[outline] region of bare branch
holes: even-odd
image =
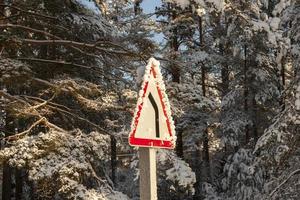
[[[90,68],[92,67],[83,65],[72,63],[73,62],[68,62],[56,60],[38,59],[40,58],[16,58],[14,59],[25,61],[34,61],[39,62],[50,63],[54,64],[69,65],[73,66],[87,69],[92,69]]]
[[[63,106],[68,110],[65,110],[61,108],[57,107],[54,105],[50,105],[51,103],[50,104],[48,99],[47,101],[40,98],[33,97],[25,95],[21,95],[23,96],[30,99],[37,99],[41,101],[43,101],[43,103],[39,104],[37,108],[41,107],[42,106],[46,106],[52,109],[62,113],[66,115],[70,116],[86,123],[92,126],[102,133],[102,134],[111,135],[111,133],[110,133],[98,125],[92,122],[85,118],[79,116],[71,112],[70,113],[71,109],[70,108]],[[49,105],[46,104],[48,104],[49,102]]]
[[[58,20],[58,18],[56,17],[51,16],[38,13],[36,13],[31,11],[27,11],[15,6],[4,4],[0,4],[0,7],[8,7],[27,14],[41,17],[53,20]]]
[[[34,45],[61,45],[74,46],[84,48],[88,48],[96,50],[102,52],[113,54],[117,54],[131,56],[136,56],[136,54],[132,52],[128,51],[124,51],[112,50],[105,48],[98,47],[97,44],[100,44],[98,43],[93,44],[77,42],[69,40],[58,40],[60,39],[52,40],[43,40],[25,39],[20,39],[22,42],[27,43]]]
[[[111,135],[112,135],[112,134],[105,130],[105,129],[94,123],[85,118],[79,116],[75,114],[68,111],[64,110],[63,109],[48,105],[48,107],[52,108],[53,109],[68,115],[77,119],[81,121],[83,121],[92,126],[102,133],[102,134]]]
[[[106,181],[100,178],[96,173],[94,169],[94,168],[90,162],[90,161],[87,160],[87,162],[89,166],[89,168],[94,178],[96,178],[97,181],[99,185],[103,184],[106,185]],[[110,179],[108,178],[107,180],[109,184],[109,187],[108,187],[112,192],[112,188],[110,187],[114,184],[110,181],[109,181]]]
[[[44,102],[45,100],[41,98],[32,96],[24,95],[20,95],[21,97],[25,97],[29,99],[32,99],[38,101]],[[52,105],[58,107],[64,108],[66,110],[70,111],[73,110],[63,105],[56,103],[52,102],[48,102],[49,105]]]
[[[269,197],[271,198],[277,190],[281,187],[294,175],[300,173],[300,169],[298,169],[294,171],[290,174],[289,175],[286,179],[282,182],[270,193]]]
[[[31,107],[27,109],[28,111],[35,110],[43,106],[44,106],[54,99],[56,95],[56,93],[54,93],[52,97],[50,99],[46,100],[45,100],[41,103],[37,105]]]
[[[26,135],[36,126],[41,123],[45,123],[46,118],[43,117],[41,118],[35,122],[26,130],[22,132],[15,134],[11,136],[5,137],[4,139],[8,141],[16,140],[21,138],[22,137]]]
[[[42,34],[51,38],[57,39],[61,39],[61,38],[45,31],[33,28],[26,26],[14,24],[10,24],[9,23],[5,24],[0,24],[0,28],[14,28],[21,29],[36,33]]]

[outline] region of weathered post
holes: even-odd
[[[146,148],[140,147],[139,150],[139,159],[140,179],[140,200],[156,200],[157,198],[157,190],[156,169],[156,149],[152,148]]]

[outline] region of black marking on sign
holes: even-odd
[[[151,103],[153,108],[154,108],[155,114],[155,121],[156,137],[158,138],[160,137],[159,130],[159,112],[158,107],[151,93],[149,93],[148,97]]]

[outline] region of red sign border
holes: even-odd
[[[135,138],[135,135],[142,109],[143,109],[143,103],[145,102],[141,102],[138,106],[138,110],[135,116],[134,121],[134,127],[135,127],[131,132],[128,139],[129,143],[131,146],[150,147],[157,147],[161,148],[174,149],[175,145],[172,141],[156,139]],[[163,101],[163,97],[162,92],[158,85],[156,85],[159,96],[161,105],[162,105],[164,115],[166,119],[167,126],[169,135],[172,137],[172,134],[170,121],[167,115],[166,108],[166,107]],[[142,98],[144,99],[145,96],[148,88],[149,81],[146,81],[143,89],[143,93]],[[154,69],[154,65],[152,64],[151,63],[150,76],[153,75],[155,79],[157,74]]]

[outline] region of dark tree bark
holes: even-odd
[[[2,200],[10,200],[12,195],[12,176],[11,178],[12,172],[11,167],[6,163],[4,163],[3,168],[3,172],[2,189]]]
[[[221,85],[222,91],[222,96],[225,96],[227,93],[229,89],[229,67],[227,63],[225,62],[222,66],[221,72],[222,86]],[[224,46],[222,45],[220,45],[220,52],[223,57],[225,53],[225,51]]]
[[[256,142],[258,140],[258,136],[257,123],[257,104],[255,98],[255,92],[252,99],[253,116],[252,120],[253,122],[253,133],[254,141]]]
[[[135,16],[139,15],[141,12],[142,11],[140,3],[141,5],[142,1],[143,0],[136,0],[134,3],[134,12]]]
[[[18,200],[22,200],[23,186],[23,173],[22,169],[20,169],[16,168],[15,171],[15,176],[16,188],[16,192],[15,199]]]
[[[2,8],[0,5],[0,18],[4,17],[6,16],[2,16],[2,12],[4,14],[5,7],[3,6]],[[0,19],[0,25],[5,23],[5,20],[2,20]],[[2,51],[4,47],[1,45],[1,42],[0,44],[0,53]],[[0,0],[0,4],[4,4],[6,2],[4,0]]]
[[[178,52],[179,47],[179,43],[178,32],[177,27],[174,27],[172,33],[173,31],[172,37],[171,35],[170,42],[171,48],[173,51],[172,60],[175,61],[176,61],[177,57],[176,53]],[[172,77],[172,81],[178,83],[180,82],[180,70],[178,66],[174,63],[172,63],[171,70]],[[177,18],[177,14],[175,10],[171,13],[170,19],[171,17],[171,20],[175,20]],[[172,7],[170,4],[169,9],[172,9]]]
[[[182,133],[181,131],[177,131],[177,135],[176,146],[176,153],[178,157],[183,158],[184,158],[183,147],[183,138]]]
[[[244,110],[247,115],[248,111],[248,96],[249,94],[248,83],[247,70],[248,72],[247,59],[247,46],[245,43],[244,48]],[[246,125],[245,130],[245,141],[246,145],[248,143],[250,138],[249,131],[249,127],[250,126]]]
[[[209,164],[210,160],[209,149],[209,139],[208,132],[208,128],[206,128],[204,132],[203,145],[203,159],[208,168],[210,167]]]
[[[206,69],[204,65],[202,65],[201,70],[201,79],[202,93],[205,98],[207,96],[206,91]]]
[[[203,159],[207,173],[211,172],[210,171],[210,166],[209,145],[208,128],[208,127],[206,127],[203,134],[203,144],[202,142],[203,148]],[[202,64],[201,69],[201,79],[202,93],[204,97],[207,97],[206,81],[207,75],[206,68],[204,64]],[[202,48],[204,47],[203,34],[202,19],[203,18],[199,17],[198,26],[199,24],[199,36],[200,48]]]
[[[282,59],[281,64],[281,73],[280,71],[281,75],[281,79],[282,83],[281,82],[282,86],[282,91],[284,91],[286,83],[285,70],[284,59]],[[284,96],[282,96],[280,101],[281,101],[280,103],[282,107],[282,110],[286,109],[285,108],[285,100]]]
[[[176,61],[177,57],[176,52],[178,52],[179,47],[178,34],[177,27],[174,27],[172,36],[170,37],[170,41],[169,41],[171,49],[172,49],[174,54],[170,58],[174,61]],[[177,156],[181,157],[182,158],[184,157],[183,146],[183,136],[181,131],[177,132],[176,151]],[[180,70],[178,66],[174,63],[171,63],[170,70],[172,77],[172,82],[179,83],[180,83]],[[177,16],[176,11],[172,11],[169,17],[170,20],[172,20],[176,19]],[[172,9],[172,5],[170,4],[168,4],[168,9],[170,10]],[[175,122],[175,126],[177,122],[177,120],[176,119]]]
[[[111,178],[113,183],[115,184],[116,182],[116,176],[117,160],[116,162],[117,158],[116,152],[117,154],[116,140],[114,136],[109,137],[111,138]]]

